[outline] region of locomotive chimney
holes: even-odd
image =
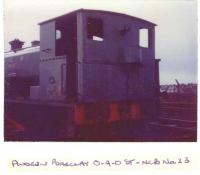
[[[11,50],[15,52],[18,50],[22,49],[22,45],[23,47],[24,42],[19,40],[20,39],[15,39],[9,42],[9,43],[11,46]]]
[[[40,41],[36,40],[35,40],[31,42],[31,46],[34,47],[39,46],[40,45]]]

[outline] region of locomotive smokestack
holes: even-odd
[[[31,46],[34,47],[39,46],[40,45],[40,41],[36,40],[35,40],[31,42]]]
[[[22,47],[24,44],[24,42],[19,40],[20,39],[15,39],[9,42],[9,43],[11,46],[11,50],[15,52],[20,49],[22,49]]]

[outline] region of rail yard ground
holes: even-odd
[[[85,125],[81,127],[76,128],[80,134],[78,134],[70,139],[67,139],[67,131],[58,127],[44,127],[49,123],[41,124],[40,121],[35,121],[35,128],[30,129],[23,126],[18,123],[10,118],[5,120],[5,141],[70,141],[103,142],[197,142],[197,104],[195,100],[190,101],[186,102],[180,101],[168,101],[161,99],[160,115],[154,118],[150,119],[146,119],[141,121],[125,122],[112,123],[112,124],[101,123],[97,125]],[[15,128],[12,128],[14,124]]]

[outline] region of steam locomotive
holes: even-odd
[[[20,123],[27,128],[33,128],[36,130],[42,130],[48,125],[48,130],[65,129],[66,137],[73,137],[75,132],[74,128],[102,123],[105,124],[125,121],[129,122],[156,116],[159,103],[159,63],[160,59],[155,59],[155,28],[156,24],[142,19],[124,14],[98,10],[80,9],[69,13],[40,23],[40,41],[33,41],[31,47],[25,48],[22,47],[24,43],[18,39],[11,41],[11,50],[5,53],[5,117],[11,118]]]

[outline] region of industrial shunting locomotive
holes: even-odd
[[[159,101],[159,68],[158,64],[160,60],[155,58],[155,28],[156,24],[142,19],[124,14],[98,10],[80,9],[69,13],[40,23],[40,41],[33,41],[31,47],[23,48],[23,42],[17,39],[10,42],[11,46],[11,51],[5,53],[5,112],[10,116],[21,123],[26,123],[25,120],[29,120],[29,126],[32,119],[39,115],[37,110],[41,110],[41,106],[46,106],[46,111],[40,119],[45,118],[45,122],[51,120],[56,123],[59,119],[65,128],[75,125],[84,125],[88,123],[93,124],[100,122],[109,123],[117,121],[134,120],[155,116],[157,112]],[[55,112],[57,107],[60,107],[60,113]],[[36,110],[38,114],[30,117]],[[22,117],[25,112],[27,117]]]

